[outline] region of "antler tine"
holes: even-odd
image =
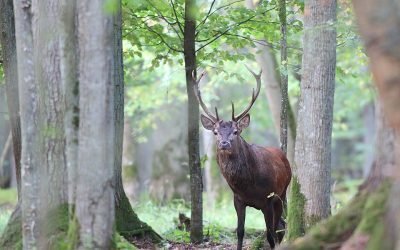
[[[234,105],[233,101],[231,101],[232,107],[232,120],[234,121],[235,120],[234,109]]]
[[[261,86],[261,75],[262,71],[261,69],[259,74],[254,73],[246,64],[246,67],[252,74],[255,78],[257,83],[257,88],[255,92],[253,87],[252,95],[252,99],[250,103],[244,111],[237,116],[235,118],[232,111],[232,119],[235,121],[237,121],[244,117],[250,110],[251,109],[259,94]],[[232,107],[233,109],[233,106]]]
[[[217,109],[217,107],[215,107],[216,118],[218,122],[220,120],[219,117]]]
[[[219,120],[217,110],[216,111],[216,117],[209,111],[207,107],[202,100],[201,93],[199,89],[199,83],[201,79],[205,73],[205,71],[200,75],[199,79],[196,79],[194,75],[194,71],[192,71],[192,77],[195,82],[194,86],[194,92],[197,99],[199,103],[203,110],[209,118],[215,122],[218,122]]]

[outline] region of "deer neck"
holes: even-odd
[[[253,176],[251,168],[254,167],[254,157],[252,152],[251,147],[243,138],[239,137],[236,142],[233,146],[231,153],[227,153],[218,149],[217,152],[218,164],[220,168],[222,173],[227,180],[229,184],[239,184],[244,181],[248,182],[249,181],[253,180]]]

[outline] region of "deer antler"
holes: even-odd
[[[259,74],[254,73],[251,69],[246,66],[246,67],[252,74],[255,78],[257,82],[257,88],[255,92],[253,87],[252,98],[252,99],[250,103],[244,111],[237,116],[235,118],[234,111],[234,105],[232,101],[232,120],[234,121],[238,121],[242,118],[249,112],[257,98],[259,94],[261,86],[261,77],[262,69]]]
[[[205,74],[205,71],[203,71],[198,79],[197,80],[194,74],[194,71],[192,71],[192,77],[195,83],[194,86],[194,91],[197,99],[199,103],[203,110],[207,115],[213,122],[218,122],[219,120],[218,112],[216,107],[215,106],[215,111],[216,115],[215,116],[209,111],[207,107],[202,100],[201,94],[199,88],[199,83],[201,79]]]

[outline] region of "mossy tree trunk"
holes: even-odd
[[[114,107],[115,123],[114,152],[114,174],[115,192],[114,196],[115,204],[115,223],[118,233],[125,237],[126,239],[131,240],[134,238],[150,239],[154,243],[160,242],[162,238],[149,226],[145,223],[141,221],[133,210],[124,190],[122,180],[122,159],[124,127],[124,77],[123,58],[122,35],[122,24],[121,1],[117,1],[117,10],[114,14],[113,20],[114,26],[113,32],[114,50],[113,60],[114,74]]]
[[[399,9],[400,7],[398,1],[393,1],[387,0],[379,1],[365,0],[367,1],[355,0],[353,2],[356,16],[358,20],[360,34],[364,40],[367,53],[370,58],[370,65],[382,104],[385,115],[388,119],[389,124],[395,129],[396,136],[394,153],[395,157],[394,165],[397,167],[389,173],[394,179],[394,184],[390,193],[389,204],[385,217],[386,227],[380,230],[380,241],[387,244],[388,249],[400,249],[400,202],[398,198],[400,194],[400,111],[400,46],[399,39],[400,29],[399,25],[400,21]]]
[[[285,249],[322,249],[331,248],[336,249],[340,248],[345,249],[392,249],[383,238],[384,230],[382,221],[384,221],[392,185],[393,179],[390,175],[396,169],[395,158],[395,144],[397,137],[394,129],[390,127],[382,112],[381,106],[377,99],[376,112],[376,119],[377,139],[375,147],[374,163],[368,176],[364,182],[360,187],[358,193],[349,203],[346,207],[341,210],[335,215],[316,225],[303,237],[297,239],[289,245],[282,248]]]

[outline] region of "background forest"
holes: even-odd
[[[313,37],[304,40],[305,28],[309,28],[304,16],[308,4],[316,8],[320,7],[316,1],[296,1],[210,0],[204,1],[184,0],[105,0],[98,4],[105,18],[114,25],[96,27],[102,30],[108,28],[114,43],[121,46],[104,49],[114,51],[112,65],[121,78],[113,78],[120,91],[123,113],[119,122],[120,130],[106,138],[113,140],[121,130],[122,182],[120,190],[128,197],[134,211],[147,228],[154,230],[154,234],[143,241],[132,231],[120,230],[118,215],[115,219],[119,233],[140,248],[150,248],[152,241],[162,240],[165,248],[181,247],[192,242],[202,242],[201,248],[231,249],[236,243],[236,217],[231,190],[220,173],[215,157],[215,144],[212,132],[201,129],[193,135],[188,134],[188,128],[199,125],[197,101],[192,92],[192,71],[198,74],[206,72],[200,83],[203,98],[209,107],[217,107],[221,117],[229,120],[232,100],[236,109],[243,110],[249,101],[256,81],[246,67],[256,72],[263,71],[261,92],[251,111],[251,126],[241,134],[248,142],[260,145],[280,147],[282,91],[287,79],[288,109],[288,135],[287,156],[293,168],[297,162],[294,155],[299,151],[294,141],[299,120],[299,106],[303,105],[301,98],[306,46],[305,41],[314,44],[326,38]],[[332,131],[327,143],[325,163],[320,164],[330,173],[326,178],[329,215],[337,215],[348,205],[356,202],[353,197],[360,194],[361,187],[382,154],[378,149],[382,138],[380,103],[370,70],[369,61],[357,25],[352,0],[330,1],[337,18],[313,28],[336,31],[336,42],[331,39],[336,49],[336,57],[330,60],[333,65],[333,84],[326,91],[327,98],[319,106],[330,106],[328,98],[332,97],[333,107],[328,123]],[[7,99],[7,57],[10,51],[4,34],[0,59],[0,232],[3,236],[1,243],[7,246],[7,224],[18,202],[17,177],[13,142],[11,101]],[[266,225],[261,214],[258,210],[247,209],[245,247],[257,248]],[[6,33],[11,14],[5,10],[14,4],[11,0],[0,4],[1,32]],[[314,223],[308,221],[302,231],[291,235],[290,221],[285,243],[303,235],[319,220],[328,217],[321,215]],[[112,247],[127,250],[133,246],[118,235]],[[88,96],[101,97],[110,89],[86,89]],[[82,4],[72,8],[60,0],[60,5],[83,14],[90,9]],[[87,106],[111,111],[110,107],[87,99]],[[80,31],[89,35],[92,29],[89,18],[79,22],[85,25]],[[86,145],[105,145],[112,148],[107,141],[93,139]],[[187,224],[194,212],[200,213],[201,223],[196,225],[196,218],[191,218],[192,229]],[[82,38],[80,52],[94,48]],[[195,165],[196,159],[189,159],[190,152],[198,151],[198,171]],[[92,77],[90,72],[105,71],[99,65],[98,69],[87,68],[87,78]],[[78,180],[76,199],[91,199],[81,194]],[[52,139],[56,130],[46,130],[45,136]],[[94,158],[89,148],[85,161],[90,162]],[[82,52],[82,61],[87,59],[89,64],[96,65],[96,57],[91,62]],[[80,82],[80,100],[85,100],[83,86]],[[68,141],[68,128],[66,128],[66,148],[75,141]],[[192,176],[200,177],[202,184],[194,183]],[[64,15],[70,13],[59,7],[58,11]],[[109,160],[109,166],[118,166],[117,162]],[[47,28],[45,17],[39,24]],[[202,235],[198,236],[193,228],[199,228]],[[58,22],[48,28],[57,30]],[[64,116],[72,119],[67,108]],[[200,210],[193,210],[194,204],[200,205]],[[68,60],[63,51],[59,57]],[[61,24],[63,31],[71,27]],[[66,53],[74,48],[65,46]],[[71,87],[65,93],[75,93]],[[113,108],[121,109],[121,102]],[[65,151],[68,158],[73,152]],[[117,170],[110,167],[109,174]],[[103,79],[111,76],[104,73]],[[80,101],[79,105],[85,105],[85,101]],[[119,211],[117,200],[115,211]],[[297,176],[303,174],[295,170]],[[38,91],[39,95],[48,93]],[[189,117],[196,116],[197,121]],[[323,249],[316,243],[317,249]]]

